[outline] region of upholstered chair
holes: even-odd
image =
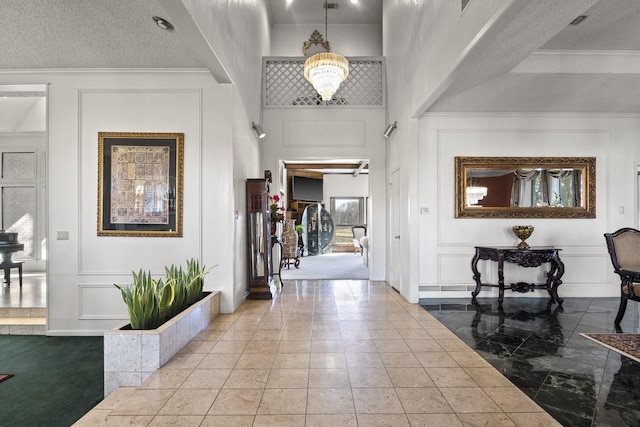
[[[360,243],[360,239],[365,236],[367,231],[366,226],[362,225],[351,226],[353,237],[354,253],[358,253],[362,254],[363,253],[362,249],[362,245]]]
[[[632,228],[623,228],[611,233],[604,234],[610,256],[615,273],[619,275],[621,279],[621,298],[618,312],[614,322],[616,331],[621,332],[620,323],[624,316],[628,300],[640,301],[640,231]]]

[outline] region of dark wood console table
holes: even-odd
[[[558,296],[557,289],[562,282],[561,278],[564,273],[564,265],[559,256],[560,249],[552,247],[531,247],[527,249],[519,249],[512,247],[487,247],[475,246],[476,251],[471,263],[471,266],[476,284],[476,288],[471,294],[474,301],[483,286],[488,287],[498,287],[499,291],[498,303],[502,304],[504,297],[504,262],[514,263],[522,267],[538,267],[544,263],[549,263],[550,267],[545,284],[540,284],[521,282],[511,284],[511,290],[515,292],[531,292],[535,289],[546,289],[553,300],[561,306],[563,299]],[[498,263],[498,284],[481,283],[481,275],[477,268],[478,260],[490,260]]]

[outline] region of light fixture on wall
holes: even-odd
[[[385,138],[389,138],[396,128],[397,126],[397,122],[396,120],[393,124],[389,124],[383,134],[383,135]]]
[[[252,127],[254,131],[260,140],[266,136],[266,134],[260,125],[253,122],[252,123]]]
[[[572,21],[569,24],[575,26],[580,24],[589,17],[586,15],[581,15],[577,17]]]
[[[303,52],[305,55],[310,42],[316,44],[321,44],[325,48],[326,52],[317,53],[306,60],[304,66],[304,76],[310,82],[321,97],[323,101],[329,101],[349,74],[349,62],[344,56],[331,52],[328,37],[327,13],[329,6],[327,0],[325,0],[325,36],[328,38],[323,43],[322,38],[313,40],[313,35],[309,42],[304,42]]]
[[[163,18],[158,16],[153,16],[152,18],[155,22],[158,27],[164,30],[170,31],[174,29],[174,27],[170,22]]]

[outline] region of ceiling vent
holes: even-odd
[[[339,7],[340,6],[336,3],[327,3],[325,6],[326,9],[338,9]]]

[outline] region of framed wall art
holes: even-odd
[[[167,237],[182,237],[183,163],[184,133],[144,133],[98,132],[98,236]]]

